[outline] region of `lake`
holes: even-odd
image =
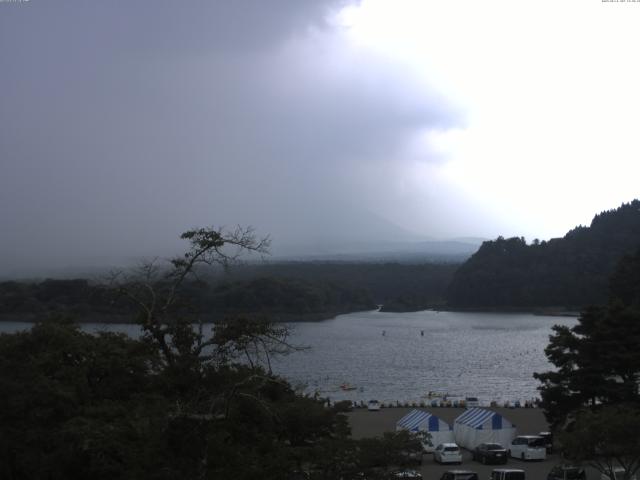
[[[427,401],[423,396],[429,391],[446,392],[453,396],[477,396],[484,405],[493,400],[500,402],[530,399],[539,396],[537,390],[538,383],[532,376],[533,372],[541,372],[551,368],[544,354],[554,324],[575,325],[577,318],[513,314],[426,311],[407,313],[385,313],[373,311],[339,316],[334,319],[318,323],[292,324],[294,342],[310,346],[309,350],[296,353],[278,362],[275,369],[293,382],[307,385],[306,391],[312,393],[317,389],[322,396],[359,401],[373,398],[386,402],[414,402]],[[342,391],[339,387],[343,382],[358,388],[352,391]]]
[[[445,393],[455,397],[477,396],[484,405],[494,400],[500,403],[537,397],[538,382],[532,378],[533,372],[541,372],[552,368],[543,354],[554,324],[575,325],[577,318],[544,316],[528,314],[421,311],[408,313],[388,313],[369,311],[342,315],[330,320],[310,323],[288,323],[292,330],[292,343],[310,347],[277,360],[273,363],[274,370],[308,393],[329,397],[332,401],[346,399],[365,402],[374,398],[383,402],[427,402],[425,396],[430,390]],[[100,330],[123,331],[133,336],[139,334],[139,327],[132,325],[84,324],[83,329],[93,332]],[[29,324],[14,322],[1,322],[0,331],[7,332],[28,328]],[[344,392],[339,386],[346,383],[357,389]]]

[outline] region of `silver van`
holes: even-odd
[[[529,435],[523,435],[514,438],[509,448],[510,456],[516,458],[523,460],[546,460],[546,446],[545,439],[539,436]]]

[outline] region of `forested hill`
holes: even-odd
[[[314,320],[333,317],[337,314],[376,308],[377,304],[385,304],[385,309],[391,311],[417,310],[444,303],[444,293],[458,264],[342,263],[291,262],[237,265],[227,271],[220,269],[201,272],[198,281],[185,282],[181,288],[182,299],[204,319],[213,320],[229,315],[244,314],[266,315],[273,319],[302,320]],[[113,287],[85,279],[48,279],[43,281],[23,282],[12,281],[0,282],[0,320],[10,320],[39,318],[53,313],[71,315],[80,322],[134,321],[134,306],[121,297],[114,296]]]
[[[377,308],[367,289],[327,282],[273,277],[269,278],[256,278],[249,281],[235,282],[222,282],[212,285],[199,281],[186,282],[180,290],[187,309],[199,313],[204,320],[218,320],[227,315],[257,314],[294,320],[331,318],[337,314]],[[135,305],[105,285],[91,283],[85,279],[63,280],[49,279],[38,283],[0,282],[0,319],[14,320],[33,317],[38,318],[54,313],[70,315],[78,321],[134,321]]]
[[[447,292],[447,303],[453,307],[475,308],[532,307],[555,307],[578,308],[592,304],[605,303],[608,296],[608,280],[623,255],[634,253],[640,246],[640,201],[635,200],[614,210],[603,212],[595,216],[589,227],[580,226],[570,231],[562,238],[527,244],[524,238],[510,238],[484,242],[478,251],[457,270]]]

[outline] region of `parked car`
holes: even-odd
[[[480,462],[484,464],[492,463],[497,464],[506,464],[508,457],[508,450],[498,443],[482,443],[475,448],[472,453],[472,459]]]
[[[404,479],[410,479],[420,480],[424,479],[420,472],[413,470],[402,470],[400,471],[396,471],[391,474],[393,478]]]
[[[547,480],[586,480],[586,472],[582,467],[574,465],[566,464],[561,464],[553,467],[547,476]]]
[[[494,469],[490,475],[489,480],[525,480],[525,474],[524,470],[516,469]]]
[[[292,471],[287,478],[287,480],[309,480],[309,475],[307,472],[301,471]]]
[[[381,407],[379,402],[376,400],[370,400],[368,403],[368,410],[371,411],[379,411]]]
[[[423,451],[403,451],[399,453],[405,459],[404,465],[408,465],[413,464],[418,465],[422,464]]]
[[[448,470],[442,474],[440,480],[478,480],[478,476],[476,472],[471,471],[467,470]]]
[[[543,438],[539,436],[529,435],[525,435],[521,436],[517,436],[512,442],[510,446],[510,456],[516,458],[523,460],[542,460],[546,459],[546,451],[545,442]]]
[[[613,472],[615,478],[612,479],[611,476],[605,474],[601,474],[600,480],[620,480],[624,477],[625,469],[622,467],[614,467]],[[636,475],[631,476],[631,480],[636,480]]]
[[[547,454],[551,454],[553,451],[553,434],[550,432],[540,432],[538,435],[544,439],[544,442]]]
[[[434,451],[434,461],[440,463],[462,463],[462,454],[457,444],[453,443],[442,443],[437,446]]]
[[[431,439],[421,438],[420,440],[422,447],[424,453],[433,453],[435,447],[432,442]]]

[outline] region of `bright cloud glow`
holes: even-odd
[[[640,75],[636,53],[640,44],[640,2],[604,2],[600,0],[361,0],[336,0],[248,2],[92,2],[69,0],[2,6],[0,20],[0,69],[3,73],[0,107],[0,223],[3,227],[0,270],[22,265],[104,264],[107,259],[173,251],[176,233],[196,225],[240,223],[270,234],[283,253],[299,247],[310,252],[356,244],[412,241],[432,237],[523,235],[530,239],[562,235],[577,224],[587,224],[595,213],[640,196]],[[42,230],[47,232],[47,249],[40,242]]]
[[[604,3],[598,0],[520,2],[508,1],[403,1],[365,0],[358,6],[348,7],[338,16],[353,46],[402,62],[418,78],[435,87],[467,113],[467,128],[428,133],[421,141],[444,158],[437,166],[416,164],[408,175],[414,188],[421,181],[424,196],[432,195],[435,177],[440,188],[459,192],[482,210],[502,220],[509,233],[543,237],[558,236],[576,224],[589,222],[594,213],[637,197],[640,166],[640,69],[636,60],[640,36],[640,3]],[[410,155],[420,157],[420,141],[413,144]]]

